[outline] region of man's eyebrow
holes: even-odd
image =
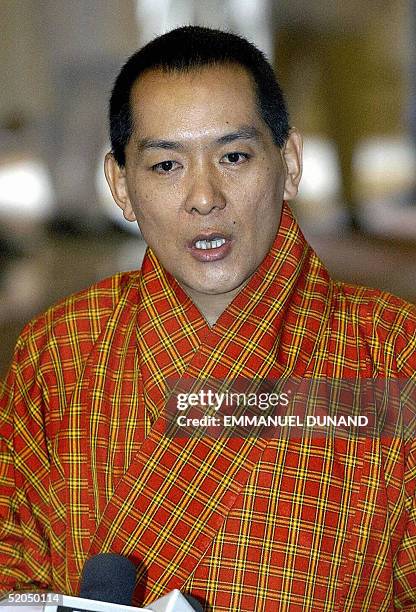
[[[139,151],[143,151],[149,149],[159,148],[163,149],[172,150],[182,150],[186,147],[179,141],[172,141],[160,139],[149,139],[146,138],[138,140],[137,145]]]
[[[160,139],[151,139],[146,138],[137,140],[137,147],[139,151],[154,149],[177,150],[183,150],[187,148],[182,142]],[[260,137],[260,133],[258,129],[253,126],[245,126],[233,132],[224,135],[215,140],[215,143],[221,145],[227,144],[240,139],[245,139],[258,140]]]
[[[235,131],[220,137],[215,141],[221,145],[227,144],[239,139],[258,140],[260,137],[260,133],[258,129],[253,126],[246,126],[248,127],[243,127]]]

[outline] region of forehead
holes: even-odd
[[[238,65],[220,65],[203,67],[185,72],[165,72],[161,70],[152,70],[142,74],[133,86],[130,100],[135,133],[148,136],[190,132],[200,129],[227,129],[244,124],[256,125],[260,130],[264,125],[258,111],[253,78],[246,70]]]

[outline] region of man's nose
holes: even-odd
[[[192,213],[196,212],[202,215],[208,215],[215,209],[221,210],[226,206],[226,201],[219,184],[218,177],[215,176],[215,170],[205,167],[193,173],[192,179],[190,183],[185,205],[187,212]]]

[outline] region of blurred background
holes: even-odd
[[[305,136],[305,166],[300,195],[293,209],[308,239],[335,277],[350,282],[381,288],[416,302],[416,9],[413,0],[193,0],[0,0],[0,348],[0,376],[6,372],[18,333],[26,321],[53,302],[115,272],[139,267],[145,247],[136,228],[124,221],[105,184],[102,169],[104,152],[108,149],[107,128],[107,100],[118,69],[131,53],[156,35],[180,25],[192,23],[230,29],[251,39],[266,53],[276,69],[288,101],[292,122]]]

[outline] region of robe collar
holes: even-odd
[[[173,588],[179,589],[208,548],[267,446],[267,439],[236,438],[213,440],[191,438],[185,441],[167,436],[166,381],[170,379],[200,381],[208,379],[227,380],[303,375],[319,341],[319,334],[328,317],[330,283],[327,273],[305,240],[288,207],[284,204],[278,233],[271,249],[256,272],[211,328],[174,278],[165,271],[151,251],[147,250],[140,275],[132,275],[132,280],[92,351],[74,398],[76,409],[72,412],[70,428],[80,434],[73,439],[73,449],[81,459],[68,465],[68,538],[68,577],[73,589],[86,558],[99,552],[112,551],[131,557],[139,567],[136,602],[146,602]],[[317,316],[307,318],[311,303]]]

